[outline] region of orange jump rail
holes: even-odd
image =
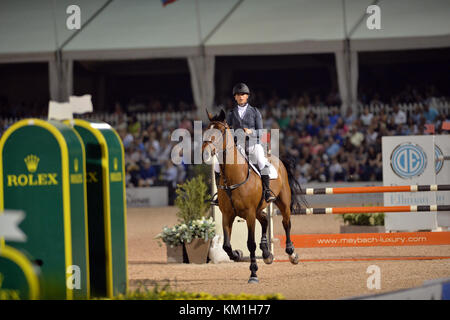
[[[420,205],[418,206],[383,206],[361,207],[351,207],[329,208],[304,208],[300,209],[300,214],[351,214],[370,213],[393,212],[423,212],[446,211],[450,211],[450,205]]]
[[[383,186],[361,187],[352,187],[330,188],[307,188],[303,190],[302,194],[309,195],[318,195],[341,194],[371,193],[401,192],[417,192],[450,191],[450,185],[407,185],[403,186]]]

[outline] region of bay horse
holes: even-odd
[[[213,137],[204,141],[202,145],[202,154],[208,151],[210,157],[223,152],[223,163],[219,163],[221,172],[218,187],[218,199],[219,207],[222,213],[222,221],[224,241],[223,249],[234,262],[242,261],[243,255],[242,250],[232,250],[230,240],[234,219],[238,216],[246,220],[248,231],[247,247],[250,253],[250,268],[251,274],[248,283],[259,283],[256,273],[258,269],[255,254],[256,247],[255,238],[255,227],[256,219],[260,222],[262,229],[262,235],[260,245],[264,262],[270,265],[273,261],[273,256],[269,250],[267,238],[267,229],[269,221],[269,217],[263,210],[268,206],[263,197],[261,177],[250,168],[247,161],[236,147],[231,129],[225,119],[225,113],[222,109],[219,115],[213,116],[206,110],[210,123],[207,129],[215,129],[220,131],[221,139]],[[286,236],[286,247],[285,252],[289,255],[289,259],[292,264],[298,264],[299,259],[290,237],[291,222],[290,218],[291,212],[299,203],[296,194],[301,194],[301,188],[293,174],[291,166],[286,160],[281,160],[271,154],[268,159],[276,168],[278,175],[277,179],[270,180],[270,187],[276,198],[275,203],[283,215],[282,223]]]

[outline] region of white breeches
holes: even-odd
[[[250,161],[255,164],[257,164],[260,170],[262,170],[266,165],[269,166],[269,162],[265,156],[264,150],[261,144],[256,144],[250,147],[249,148],[249,153]],[[214,169],[216,173],[220,173],[220,169],[219,162],[217,155],[215,155],[216,158],[214,162]],[[262,172],[262,174],[269,174],[269,172]]]

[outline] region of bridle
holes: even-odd
[[[221,173],[224,179],[224,181],[225,185],[221,185],[217,184],[218,188],[231,192],[232,190],[236,189],[247,182],[249,180],[250,172],[250,166],[248,162],[248,159],[244,157],[245,160],[247,165],[248,170],[247,171],[247,176],[245,180],[241,182],[236,184],[228,185],[225,173],[225,164],[224,166],[220,166]],[[226,156],[227,150],[234,148],[235,148],[234,143],[232,145],[228,146],[227,136],[227,132],[225,132],[231,128],[225,123],[218,121],[211,121],[211,124],[216,124],[220,125],[224,127],[224,131],[223,133],[221,129],[222,137],[223,141],[224,140],[225,145],[225,149],[223,148],[217,153],[222,152],[223,154],[223,158],[225,162],[226,160]],[[210,141],[207,141],[208,144],[213,144],[215,149],[217,149],[214,144]],[[236,152],[238,152],[237,149]]]
[[[238,188],[243,185],[249,180],[250,174],[250,165],[247,158],[244,156],[247,166],[247,176],[245,180],[241,182],[236,184],[228,185],[228,184],[225,172],[226,165],[220,165],[220,170],[224,180],[224,185],[220,185],[217,181],[217,188],[220,189],[225,190],[230,200],[232,207],[234,211],[235,215],[237,215],[237,211],[232,200],[232,191]],[[221,130],[222,136],[222,140],[223,138],[225,144],[225,148],[222,147],[222,150],[218,152],[223,152],[223,158],[226,162],[226,156],[227,150],[231,149],[231,148],[235,149],[234,143],[230,146],[228,146],[227,136],[227,132],[230,128],[227,124],[219,121],[210,121],[213,125],[217,124],[224,127],[224,131]],[[207,143],[213,144],[215,149],[217,149],[214,144],[210,141]],[[235,152],[239,152],[237,149]]]

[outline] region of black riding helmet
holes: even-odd
[[[250,94],[250,91],[247,85],[243,83],[237,83],[233,88],[233,96],[239,93],[244,94]]]

